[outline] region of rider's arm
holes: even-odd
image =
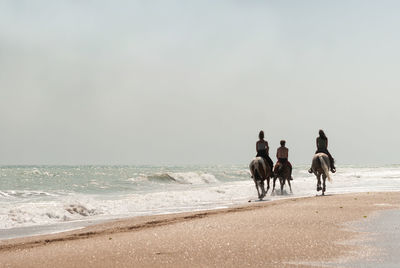
[[[258,152],[258,145],[260,141],[257,141],[256,144],[256,152]]]
[[[268,143],[266,140],[265,142],[267,155],[269,155],[269,148]]]

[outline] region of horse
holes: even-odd
[[[277,165],[275,165],[274,172],[273,186],[272,193],[275,191],[275,183],[278,178],[280,183],[281,193],[283,196],[283,188],[285,184],[286,180],[287,181],[290,189],[290,193],[292,193],[291,182],[290,184],[291,176],[291,169],[289,165],[284,163],[279,163],[279,161]]]
[[[249,166],[251,174],[252,179],[253,178],[258,194],[258,198],[261,200],[264,198],[270,188],[270,178],[272,171],[272,169],[266,162],[262,157],[255,157],[251,162]],[[265,192],[264,183],[265,180],[267,180],[267,189]]]
[[[330,183],[332,180],[329,172],[330,168],[330,161],[328,155],[324,153],[318,153],[316,154],[315,154],[312,160],[312,165],[311,169],[312,171],[315,175],[317,179],[317,191],[318,191],[322,190],[322,194],[323,196],[326,190],[326,177]],[[323,181],[323,185],[321,188],[321,175],[322,177]]]

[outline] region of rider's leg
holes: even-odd
[[[273,177],[273,172],[272,171],[274,166],[273,163],[272,159],[271,159],[268,155],[266,159],[268,163],[271,168],[271,177]]]
[[[327,153],[327,154],[329,158],[330,162],[331,171],[334,173],[336,172],[336,169],[334,164],[334,160],[332,156],[329,152],[328,150]]]
[[[288,167],[289,165],[290,171],[290,180],[293,180],[292,173],[292,166],[290,162],[288,160],[287,162]]]
[[[287,163],[290,168],[291,169],[292,169],[292,165],[288,160]]]
[[[277,162],[274,167],[273,169],[273,173],[276,175],[278,172],[279,166],[279,162]]]

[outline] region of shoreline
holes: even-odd
[[[4,240],[0,240],[0,259],[3,264],[19,267],[29,264],[33,267],[58,265],[62,267],[72,263],[79,267],[86,255],[94,256],[94,261],[85,266],[104,267],[117,264],[124,266],[134,263],[141,266],[225,266],[249,263],[253,266],[291,266],[308,265],[303,263],[326,262],[341,258],[352,258],[347,254],[351,250],[357,250],[358,245],[349,245],[341,243],[356,238],[360,234],[356,231],[343,228],[344,223],[365,219],[375,211],[400,208],[400,192],[370,192],[308,197],[299,197],[253,203],[221,209],[138,217],[116,220],[89,226],[81,229],[54,234],[27,237]],[[258,253],[265,252],[266,259]],[[291,254],[279,254],[279,252],[291,252]],[[68,246],[71,250],[60,250]],[[116,247],[110,248],[109,243]]]
[[[135,218],[139,218],[157,216],[177,215],[191,213],[197,213],[222,210],[228,210],[232,208],[246,206],[250,203],[255,204],[259,203],[258,199],[249,199],[251,200],[244,199],[242,203],[224,204],[220,204],[216,207],[199,209],[185,211],[178,211],[163,213],[150,214],[144,215],[116,217],[95,219],[84,219],[76,221],[66,222],[61,222],[43,225],[24,226],[5,229],[0,229],[0,246],[2,241],[14,239],[20,239],[32,237],[36,237],[48,235],[52,235],[75,231],[104,223],[119,221],[130,220]],[[282,195],[278,193],[272,196],[267,195],[262,202],[277,202],[283,200],[309,198],[315,197],[318,195],[290,195],[286,194]],[[367,193],[366,191],[361,191],[359,192],[355,192],[333,193],[327,194],[332,196],[354,194],[358,194]],[[368,193],[379,193],[396,192],[400,192],[400,191],[369,191]],[[272,197],[274,198],[267,198]]]
[[[111,220],[141,216],[206,210],[243,205],[250,199],[256,198],[257,194],[249,173],[247,166],[226,166],[201,167],[195,165],[191,167],[181,166],[163,168],[130,166],[124,167],[101,166],[85,167],[21,167],[4,169],[3,173],[11,175],[5,180],[5,187],[0,193],[2,202],[0,240],[26,236],[52,233],[84,227],[90,224]],[[336,194],[375,191],[400,191],[400,169],[396,165],[389,168],[349,168],[341,167],[335,175],[333,184],[327,184],[329,194]],[[291,183],[295,193],[288,195],[288,189],[284,188],[284,195],[267,195],[267,200],[308,196],[315,196],[316,179],[303,168],[295,167],[293,173],[295,180]],[[38,186],[34,180],[43,176],[45,187]],[[26,185],[19,184],[18,173],[27,181]],[[69,181],[71,175],[77,181]],[[125,176],[118,176],[119,172],[123,172]],[[55,177],[47,176],[52,173]]]
[[[260,202],[258,199],[251,199],[247,201],[244,199],[242,203],[226,204],[224,205],[220,204],[213,208],[207,208],[184,211],[177,211],[164,213],[160,213],[144,215],[132,216],[116,217],[100,219],[86,219],[77,221],[53,223],[46,225],[39,225],[16,227],[5,229],[0,229],[0,242],[13,239],[21,239],[25,238],[59,234],[91,227],[105,223],[112,222],[130,220],[137,218],[159,216],[178,215],[207,212],[211,212],[223,210],[227,210],[238,207],[247,206],[251,203],[256,204]],[[277,199],[264,198],[261,202],[274,202],[291,199],[300,199],[314,197],[307,195],[298,196],[282,195],[283,196],[277,195]],[[68,227],[62,228],[63,225]]]
[[[309,195],[292,196],[287,194],[283,195],[276,194],[272,196],[278,199],[270,199],[268,194],[261,202],[257,198],[253,199],[245,200],[241,203],[230,204],[226,205],[219,205],[214,208],[208,208],[185,211],[180,211],[164,213],[159,213],[146,215],[130,216],[110,218],[100,219],[91,219],[67,222],[62,222],[45,225],[38,225],[17,227],[6,229],[0,229],[0,246],[3,241],[28,238],[32,237],[48,236],[72,232],[111,222],[130,221],[141,218],[157,217],[192,214],[207,212],[212,213],[220,211],[226,212],[232,209],[250,206],[260,204],[283,201],[284,200],[299,199],[316,197],[317,195],[313,196]],[[333,193],[329,196],[336,195],[345,195],[350,193]],[[7,236],[2,233],[15,233],[15,235]],[[62,224],[69,227],[61,228]],[[365,193],[363,192],[356,192],[356,194],[361,193]]]

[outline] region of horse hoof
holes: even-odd
[[[317,191],[321,191],[322,189],[322,187],[318,186],[317,187]]]

